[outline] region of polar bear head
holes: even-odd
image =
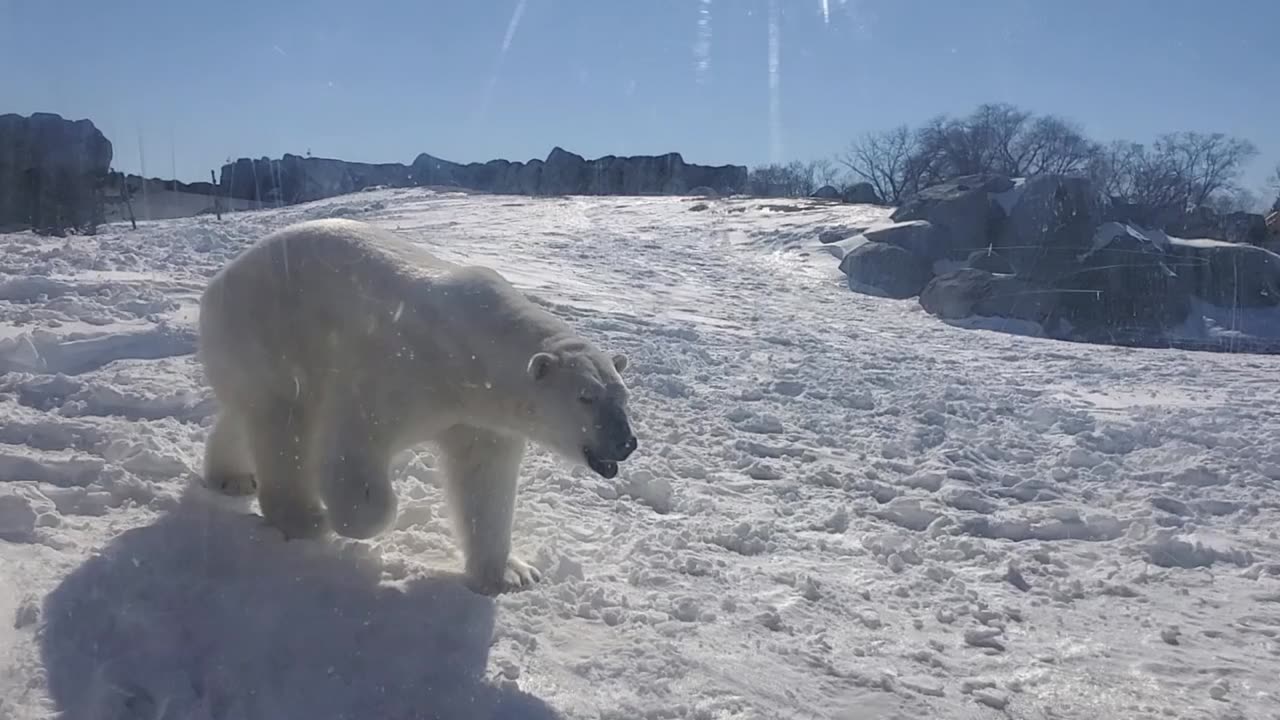
[[[603,478],[616,477],[619,462],[626,460],[636,449],[638,444],[630,423],[627,406],[628,394],[621,376],[628,364],[627,356],[620,354],[609,356],[583,343],[573,343],[535,354],[529,359],[527,370],[532,387],[532,438],[573,462],[584,463]]]

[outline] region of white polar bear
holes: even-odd
[[[518,470],[529,439],[610,479],[638,446],[628,418],[624,355],[606,355],[489,269],[446,262],[388,231],[348,219],[299,223],[269,235],[231,261],[212,279],[201,300],[198,354],[220,407],[206,446],[204,483],[227,494],[257,494],[264,518],[291,538],[318,536],[329,528],[348,538],[370,538],[384,531],[395,518],[397,503],[388,468],[394,454],[416,444],[433,440],[442,452],[446,494],[469,580],[481,592],[497,592],[537,581],[538,571],[509,553]]]

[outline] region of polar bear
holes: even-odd
[[[528,440],[610,479],[637,447],[628,412],[628,392],[621,375],[629,362],[624,354],[607,355],[489,269],[446,262],[394,233],[354,220],[334,219],[303,222],[274,232],[234,258],[212,278],[200,301],[198,356],[219,407],[205,450],[203,483],[228,495],[257,495],[264,518],[290,538],[316,537],[330,529],[347,538],[370,538],[384,531],[396,517],[397,501],[388,469],[393,454],[414,445],[433,441],[440,451],[446,498],[470,584],[490,594],[536,583],[539,572],[509,552],[518,472]]]

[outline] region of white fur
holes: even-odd
[[[271,234],[233,260],[211,281],[201,301],[199,355],[221,408],[206,448],[204,479],[207,486],[228,494],[257,494],[265,518],[289,537],[312,537],[331,529],[344,536],[367,539],[384,531],[394,521],[397,502],[387,466],[392,455],[424,441],[436,442],[442,454],[447,496],[469,577],[485,592],[534,582],[538,572],[509,553],[516,480],[527,439],[542,444],[574,462],[584,462],[584,448],[619,448],[631,436],[626,417],[626,392],[618,372],[627,365],[625,356],[607,356],[490,270],[447,262],[386,231],[348,219],[305,222]]]

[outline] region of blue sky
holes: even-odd
[[[1252,139],[1262,152],[1247,176],[1257,186],[1280,159],[1280,3],[1275,0],[1072,0],[540,0],[190,1],[0,0],[0,112],[48,111],[93,120],[115,144],[116,168],[157,176],[202,179],[229,156],[276,156],[290,152],[368,161],[411,161],[420,151],[459,161],[543,157],[556,144],[587,156],[678,151],[692,162],[748,164],[829,156],[866,130],[919,122],[937,113],[964,113],[983,101],[1003,101],[1077,120],[1093,137],[1144,140],[1171,130],[1223,131]]]

